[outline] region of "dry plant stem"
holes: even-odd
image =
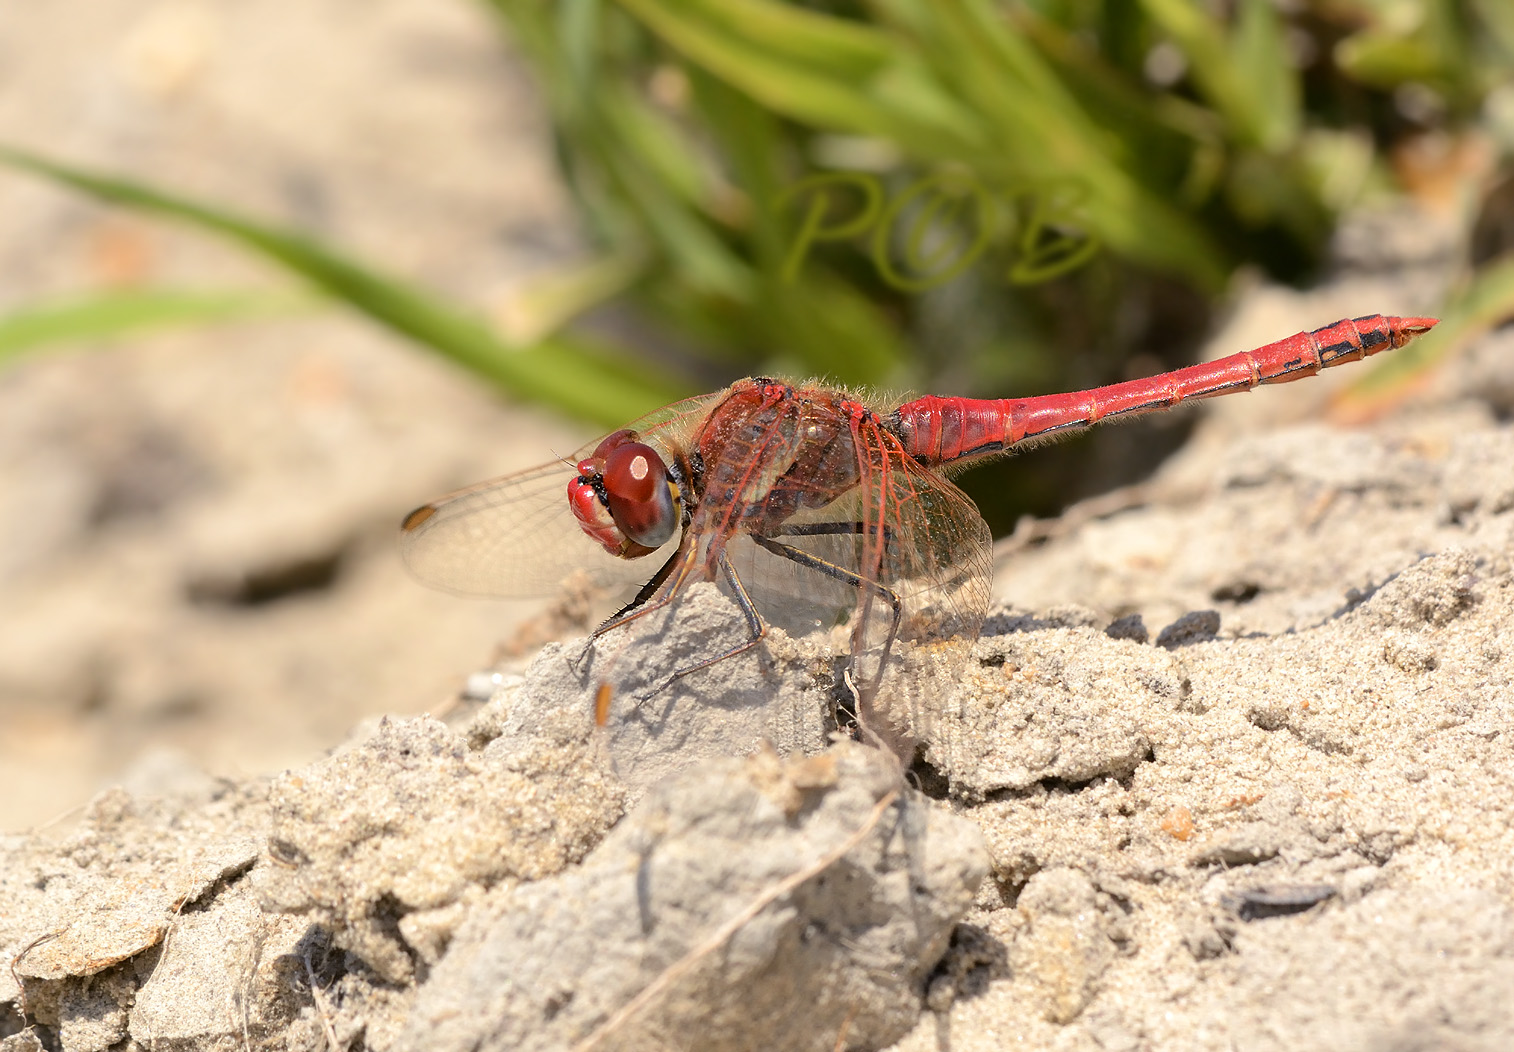
[[[168,954],[172,937],[176,927],[176,923],[186,902],[187,894],[178,897],[173,907],[171,921],[164,931],[159,954],[149,974],[148,980],[149,984],[157,974]],[[148,1045],[150,1051],[156,1047],[156,1037],[150,1035]]]
[[[311,997],[324,1031],[331,1052],[342,1052],[336,1036],[310,959],[310,953],[308,948],[302,957],[311,993]]]
[[[26,990],[24,981],[17,969],[21,962],[33,949],[57,937],[63,933],[64,929],[57,929],[37,937],[19,952],[15,954],[10,963],[10,971],[13,979],[20,993],[17,1003],[17,1009],[25,1025],[29,1012],[26,1002]]]
[[[716,951],[741,928],[769,905],[836,863],[865,839],[898,798],[899,792],[895,788],[880,799],[861,826],[840,845],[809,866],[776,883],[661,974],[638,994],[608,1018],[585,1039],[574,1047],[573,1052],[590,1052],[689,972],[700,960]]]
[[[1154,488],[1149,482],[1143,482],[1122,487],[1076,503],[1054,518],[1038,519],[1028,515],[1021,518],[1010,535],[996,544],[996,565],[1015,552],[1034,544],[1047,542],[1073,533],[1090,523],[1151,503],[1154,495]]]
[[[860,1006],[854,1005],[843,1021],[838,1031],[837,1037],[833,1047],[833,1052],[840,1052],[844,1049],[847,1035],[852,1024],[860,1010]]]
[[[874,726],[888,727],[887,721],[877,715],[878,711],[873,703],[873,696],[864,699],[857,687],[850,669],[844,669],[842,673],[843,684],[851,695],[858,729],[866,742],[894,760],[901,780],[914,751],[915,743],[912,735],[900,735],[891,731],[887,737]]]

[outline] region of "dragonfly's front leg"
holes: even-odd
[[[726,553],[722,551],[717,564],[746,622],[749,634],[745,640],[725,651],[674,672],[667,681],[654,690],[652,694],[658,693],[680,678],[738,655],[754,647],[766,636],[767,628],[757,611],[744,585],[732,566]]]
[[[628,604],[594,630],[574,664],[575,670],[580,666],[601,636],[630,622],[669,605],[680,591],[688,572],[687,561],[680,569],[679,564],[685,553],[682,546],[638,592]],[[637,698],[638,706],[669,687],[676,681],[690,674],[736,656],[756,646],[765,636],[767,630],[748,593],[726,554],[722,551],[716,563],[747,624],[748,636],[738,644],[723,652],[677,670],[665,680]],[[678,573],[672,584],[667,583],[677,569]]]
[[[673,572],[687,555],[687,540],[685,540],[646,583],[638,591],[634,598],[604,621],[590,633],[581,652],[571,662],[574,671],[578,672],[600,638],[608,632],[667,605],[679,589],[676,585],[655,601],[651,601],[664,586]],[[687,572],[687,567],[680,570],[680,582]]]

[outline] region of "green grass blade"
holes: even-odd
[[[1269,152],[1282,152],[1296,141],[1302,127],[1301,88],[1299,77],[1286,46],[1282,17],[1270,0],[1245,0],[1240,9],[1233,44],[1236,76],[1243,96],[1248,102],[1246,112],[1257,146]]]
[[[281,314],[308,307],[310,300],[285,294],[252,292],[215,292],[160,288],[148,288],[94,293],[31,306],[0,317],[0,363],[47,347],[109,340],[135,333],[176,326],[209,324]]]
[[[818,130],[853,132],[895,143],[905,154],[933,164],[956,160],[995,180],[1032,180],[1055,188],[1071,183],[1087,189],[1088,214],[1101,241],[1149,264],[1184,273],[1205,287],[1218,288],[1225,270],[1223,259],[1196,224],[1130,178],[1117,157],[1118,137],[1091,125],[1048,65],[985,4],[957,1],[938,4],[930,35],[917,35],[904,11],[897,33],[862,29],[850,23],[765,0],[693,0],[674,6],[650,0],[620,0],[621,5],[687,59],[773,111]],[[850,33],[871,32],[878,61],[866,70],[829,68],[816,53],[744,29],[759,13],[765,27],[794,19],[796,39],[811,31],[818,20],[846,25]]]
[[[932,8],[931,34],[920,42],[935,74],[958,90],[994,129],[997,152],[977,158],[984,171],[1045,187],[1049,193],[1075,192],[1083,198],[1087,227],[1102,241],[1129,258],[1186,275],[1203,288],[1218,289],[1226,269],[1221,253],[1195,221],[1132,177],[1132,154],[1115,129],[1097,128],[1042,55],[984,0],[939,0]]]
[[[1188,60],[1196,85],[1216,110],[1223,115],[1233,137],[1241,144],[1272,152],[1285,148],[1297,134],[1299,123],[1299,91],[1296,74],[1287,58],[1279,15],[1267,0],[1244,0],[1236,29],[1230,34],[1220,20],[1188,0],[1141,0],[1146,14],[1170,36]]]
[[[459,310],[423,290],[363,266],[299,234],[127,180],[101,175],[46,159],[26,151],[0,146],[0,163],[47,178],[112,204],[181,221],[227,238],[279,264],[375,320],[488,379],[514,395],[605,424],[621,423],[646,409],[687,393],[684,389],[648,375],[608,375],[609,359],[580,340],[564,337],[520,348],[507,344],[482,319]]]
[[[832,68],[810,51],[780,52],[761,46],[744,32],[740,19],[732,18],[724,0],[707,0],[674,7],[655,0],[621,0],[621,5],[681,53],[766,106],[817,128],[873,135],[899,142],[919,154],[940,157],[961,157],[979,142],[975,121],[943,94],[932,99],[929,106],[938,119],[923,123],[878,98],[872,87],[905,76],[917,92],[935,92],[933,83],[908,76],[909,56],[904,50],[890,47],[882,53],[889,57],[860,75],[854,70]],[[794,15],[798,10],[761,0],[747,0],[740,5],[747,16],[762,9],[769,23]],[[803,20],[841,21],[809,13]]]

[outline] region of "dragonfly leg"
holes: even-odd
[[[802,550],[768,537],[750,534],[752,541],[772,553],[861,590],[869,590],[891,606],[891,618],[888,636],[885,642],[879,664],[879,674],[898,634],[902,619],[902,602],[896,592],[855,572],[822,559]],[[812,523],[798,524],[793,528],[786,530],[784,535],[804,535],[852,533],[862,533],[862,523]],[[863,689],[875,689],[877,684],[873,683]]]
[[[685,544],[681,545],[647,582],[640,588],[634,598],[608,618],[590,633],[581,652],[571,663],[577,673],[600,637],[612,630],[667,605],[678,591],[677,584],[658,600],[651,601],[663,587],[686,554]],[[680,583],[687,570],[686,566],[680,574]]]
[[[773,536],[805,536],[859,534],[864,532],[865,524],[857,521],[834,521],[826,522],[786,523],[780,531]]]
[[[575,664],[575,670],[587,657],[595,643],[601,636],[632,621],[663,608],[673,601],[688,573],[690,563],[682,546],[638,592],[634,598],[592,632]],[[639,707],[683,677],[740,654],[757,645],[765,636],[767,630],[746,589],[726,555],[722,552],[718,560],[720,571],[746,621],[749,634],[742,642],[721,653],[678,670],[657,686],[639,697],[636,702]],[[676,569],[677,575],[672,584],[667,584]]]
[[[766,550],[863,591],[869,591],[885,601],[892,608],[888,635],[878,656],[876,673],[859,683],[853,680],[862,678],[857,669],[856,642],[863,626],[860,620],[854,631],[854,650],[851,666],[844,678],[855,700],[857,729],[869,740],[895,755],[907,766],[916,747],[912,734],[903,733],[890,725],[890,720],[878,711],[874,702],[888,658],[902,624],[902,602],[897,592],[880,583],[794,547],[767,537],[751,534],[752,541]],[[818,524],[800,524],[801,529],[785,532],[830,533],[863,532],[861,523],[822,523]],[[803,531],[802,526],[821,527]]]
[[[702,660],[676,671],[662,684],[641,699],[642,702],[665,689],[677,680],[695,672],[736,656],[754,647],[766,636],[767,628],[757,611],[749,595],[726,554],[722,551],[718,563],[721,573],[746,621],[749,635],[745,640],[721,653]]]
[[[663,586],[685,554],[681,546],[638,591],[628,603],[608,618],[590,634],[591,642],[613,629],[659,608],[671,600],[677,589],[670,590],[669,594],[656,602],[649,602]]]
[[[778,537],[789,537],[862,534],[870,528],[867,524],[855,521],[837,521],[835,522],[817,522],[785,524],[782,530],[772,535]],[[885,550],[892,546],[893,540],[892,530],[888,526],[884,525],[878,528],[882,534]]]

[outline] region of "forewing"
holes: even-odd
[[[613,556],[582,532],[569,507],[568,486],[576,472],[575,463],[599,445],[596,439],[568,458],[464,488],[413,511],[401,526],[401,554],[409,570],[425,584],[460,595],[477,597],[518,598],[553,595],[567,577],[582,572],[593,585],[612,586],[648,578],[676,544],[676,537],[656,553],[631,561]],[[630,425],[669,462],[682,448],[714,394],[677,402]]]
[[[637,565],[613,557],[579,530],[569,508],[567,487],[575,472],[569,464],[553,463],[472,486],[439,499],[409,514],[401,528],[400,549],[408,569],[423,583],[455,594],[478,597],[523,597],[551,595],[572,571],[584,570],[597,585],[624,580],[626,574],[647,573]]]

